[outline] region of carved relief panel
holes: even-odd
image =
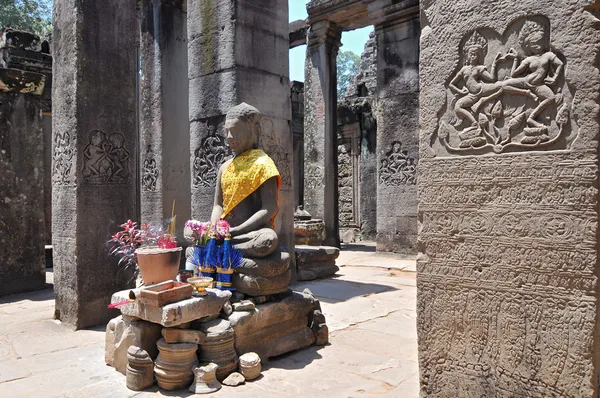
[[[393,141],[381,162],[379,169],[379,180],[380,184],[388,186],[415,185],[416,183],[416,160],[408,155],[408,151],[403,150],[401,141]]]
[[[436,153],[456,155],[515,152],[516,151],[566,149],[572,141],[576,128],[570,117],[572,100],[572,95],[565,81],[565,71],[568,66],[567,61],[560,51],[552,47],[549,21],[540,15],[517,20],[508,27],[503,35],[484,27],[471,31],[464,36],[459,49],[459,64],[447,81],[447,96],[446,107],[438,125]]]
[[[143,162],[142,173],[142,191],[157,191],[157,183],[159,175],[159,170],[155,156],[151,146],[148,146],[147,150],[144,156]]]
[[[89,141],[83,152],[83,158],[82,175],[85,182],[92,184],[121,184],[129,182],[131,178],[130,164],[131,158],[130,154],[125,148],[125,137],[120,133],[107,134],[101,130],[92,130],[89,135]]]
[[[208,130],[208,135],[201,139],[199,147],[195,149],[194,153],[193,168],[193,185],[195,188],[202,187],[207,187],[214,188],[216,181],[218,170],[222,163],[232,155],[226,143],[225,139],[222,135],[217,134],[214,126],[207,126]]]

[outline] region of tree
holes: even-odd
[[[52,0],[0,0],[0,27],[9,27],[32,32],[42,37],[51,32],[52,24]]]
[[[345,97],[346,91],[349,85],[352,81],[357,72],[361,57],[351,51],[341,51],[337,57],[337,84],[338,98],[342,98]]]

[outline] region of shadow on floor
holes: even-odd
[[[294,351],[271,358],[263,368],[266,370],[272,368],[291,370],[302,369],[314,361],[323,358],[318,352],[324,346],[314,346],[314,345],[301,350]]]
[[[46,283],[44,288],[40,290],[26,292],[9,295],[0,297],[0,305],[5,304],[12,303],[25,300],[34,301],[41,301],[54,300],[54,295],[53,284]]]
[[[320,300],[328,303],[332,303],[341,301],[345,301],[353,298],[397,290],[395,287],[373,283],[359,282],[342,280],[334,276],[332,278],[313,281],[297,283],[290,287],[296,291],[302,291],[307,288]]]
[[[341,251],[349,251],[358,252],[375,253],[376,251],[376,246],[373,244],[350,243],[349,243],[345,244],[341,244]]]

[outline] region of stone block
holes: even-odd
[[[206,296],[194,297],[174,303],[159,307],[147,305],[139,301],[135,301],[131,303],[119,307],[123,315],[133,316],[141,319],[159,324],[165,327],[172,327],[189,322],[200,319],[219,315],[224,305],[231,297],[231,292],[214,289],[207,289],[208,294]],[[128,300],[129,289],[115,293],[112,297],[111,303]],[[136,288],[134,292],[139,291]]]
[[[161,333],[166,343],[172,344],[177,343],[185,343],[202,344],[207,336],[200,331],[196,330],[183,329],[173,328],[163,328]]]
[[[243,300],[243,301],[236,303],[233,304],[233,311],[252,311],[256,309],[256,306],[254,302],[249,300]]]
[[[287,291],[291,275],[290,269],[279,275],[267,277],[263,276],[254,276],[238,273],[234,273],[232,277],[233,286],[240,292],[249,296],[262,296],[282,293]]]
[[[127,352],[130,346],[135,346],[145,350],[152,359],[156,358],[158,354],[158,350],[156,344],[161,337],[161,329],[160,325],[142,320],[132,321],[125,320],[122,316],[113,319],[108,323],[105,338],[105,361],[108,365],[113,366],[116,370],[125,375],[128,362],[127,356]]]
[[[286,252],[281,252],[279,250],[267,257],[261,258],[244,258],[243,263],[237,268],[237,272],[252,276],[261,276],[268,277],[280,275],[288,269],[290,262],[290,255]]]
[[[305,245],[318,246],[322,245],[324,237],[324,224],[322,220],[318,219],[314,219],[310,220],[296,220],[294,223],[294,236],[296,245]]]
[[[216,363],[219,367],[216,372],[217,379],[222,382],[226,377],[237,369],[238,365],[238,356],[235,350],[234,343],[234,330],[232,329],[230,321],[219,318],[218,319],[198,325],[198,329],[206,335],[206,340],[199,346],[198,356],[201,364]]]
[[[326,278],[336,273],[340,269],[335,265],[335,261],[339,254],[339,249],[334,247],[324,246],[300,246],[296,246],[296,259],[298,280],[310,280]]]
[[[190,79],[189,86],[189,108],[190,106],[189,115],[190,121],[199,120],[226,114],[228,109],[237,104],[238,100],[236,95],[238,88],[238,77],[234,71],[228,70],[208,75]]]
[[[256,311],[235,312],[228,318],[235,333],[235,347],[239,356],[249,352],[256,352],[264,362],[270,357],[277,356],[292,351],[306,347],[314,343],[315,337],[309,326],[307,314],[312,313],[315,299],[309,295],[297,292],[293,292],[279,301],[258,305]]]

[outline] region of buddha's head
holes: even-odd
[[[236,154],[240,154],[248,150],[258,148],[258,144],[261,131],[261,124],[262,115],[256,108],[245,103],[242,103],[232,108],[227,112],[225,124],[227,142],[231,150]]]

